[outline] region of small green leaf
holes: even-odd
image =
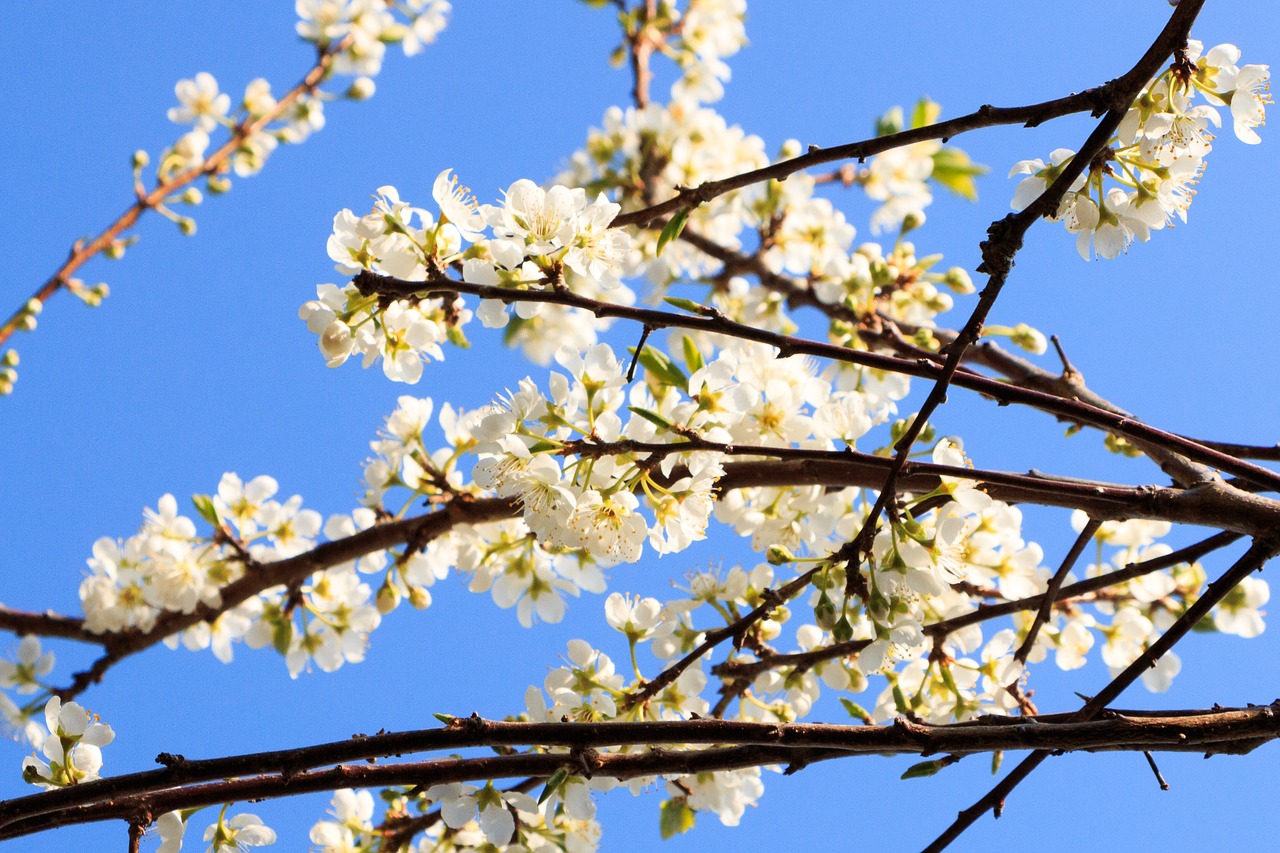
[[[655,254],[660,255],[667,244],[678,237],[686,225],[690,212],[690,208],[685,208],[673,216],[665,225],[658,238]]]
[[[858,720],[867,725],[873,724],[873,718],[866,710],[856,703],[842,696],[839,701],[851,717]]]
[[[215,527],[219,527],[221,522],[214,504],[213,499],[210,495],[196,494],[192,496],[192,502],[198,514],[209,523]]]
[[[646,347],[640,352],[639,362],[649,373],[653,375],[663,384],[677,388],[687,393],[688,387],[688,378],[670,358],[666,353],[653,347]]]
[[[570,775],[567,768],[563,767],[558,769],[548,778],[543,790],[538,798],[537,802],[541,804],[549,798],[565,781]]]
[[[998,772],[1003,761],[1004,754],[1002,750],[997,750],[992,753],[991,770],[992,775],[996,775]]]
[[[536,454],[557,451],[563,447],[562,443],[543,440],[538,440],[528,447],[529,454]]]
[[[674,425],[659,414],[651,410],[635,406],[628,406],[629,410],[648,421],[664,429],[670,430],[674,430]]]
[[[695,372],[705,366],[705,362],[699,349],[694,341],[686,335],[682,340],[683,354],[686,365],[691,372]]]
[[[680,309],[700,316],[706,314],[706,307],[692,300],[676,297],[664,297],[663,301],[668,304]]]
[[[912,112],[910,127],[915,128],[924,127],[936,123],[941,112],[941,105],[924,96],[915,105]]]
[[[684,797],[663,801],[660,810],[660,836],[665,840],[686,832],[694,827],[696,818],[695,812],[688,805]]]
[[[461,327],[456,325],[449,325],[447,332],[447,338],[450,343],[462,349],[469,349],[471,345]]]
[[[977,191],[974,177],[985,174],[988,170],[986,166],[972,162],[967,154],[958,148],[944,147],[933,154],[933,169],[931,177],[943,186],[971,202],[977,200]]]
[[[503,344],[510,345],[516,341],[521,330],[532,321],[521,318],[517,315],[514,315],[509,318],[508,324],[503,328]]]
[[[447,725],[452,725],[457,718],[452,715],[440,713],[434,713],[432,716],[441,722]]]
[[[278,653],[282,655],[286,655],[290,649],[293,632],[292,623],[287,620],[282,620],[273,627],[272,638],[273,646]]]
[[[910,767],[902,774],[901,779],[921,778],[935,775],[946,766],[946,762],[942,759],[935,759],[918,763]]]

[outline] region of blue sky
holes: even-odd
[[[97,536],[128,536],[160,495],[213,491],[223,471],[270,474],[324,515],[353,508],[368,441],[403,392],[476,407],[537,369],[487,345],[449,356],[412,389],[386,382],[379,370],[326,369],[296,311],[318,282],[340,281],[323,249],[336,210],[365,207],[374,187],[393,183],[407,199],[426,201],[436,173],[452,166],[485,202],[517,178],[553,175],[609,105],[626,103],[630,79],[606,61],[618,38],[612,15],[566,0],[522,4],[460,1],[449,30],[419,58],[390,55],[372,102],[330,105],[327,127],[302,146],[278,149],[264,171],[196,210],[199,234],[189,239],[156,215],[141,222],[140,241],[121,262],[92,261],[82,276],[111,284],[112,296],[94,311],[63,295],[50,303],[36,333],[13,340],[22,357],[16,394],[1,402],[0,597],[8,606],[79,613],[76,589]],[[1272,248],[1280,157],[1265,127],[1260,147],[1220,135],[1187,223],[1111,262],[1083,263],[1060,225],[1036,226],[991,319],[1058,334],[1093,389],[1154,424],[1193,436],[1262,443],[1280,440]],[[0,64],[0,202],[12,261],[0,289],[0,311],[17,305],[60,263],[73,239],[102,228],[131,201],[129,154],[138,147],[157,154],[179,131],[164,118],[177,80],[207,70],[232,94],[260,75],[282,92],[311,61],[293,33],[292,3],[191,2],[88,4],[67,12],[22,3],[11,9]],[[826,146],[869,136],[875,115],[928,94],[952,117],[986,102],[1010,106],[1060,96],[1120,75],[1143,52],[1170,12],[1159,0],[1055,6],[1010,2],[789,3],[756,0],[749,6],[749,48],[731,60],[734,78],[718,110],[775,149],[787,137]],[[602,598],[576,600],[564,624],[520,630],[513,614],[449,581],[426,613],[397,612],[375,633],[367,662],[290,681],[279,657],[242,650],[230,667],[203,653],[158,649],[123,664],[82,700],[115,727],[119,739],[106,750],[106,773],[146,769],[159,751],[205,757],[433,724],[432,712],[499,715],[521,709],[525,685],[539,682],[572,637],[603,634]],[[984,819],[957,848],[1020,843],[1044,850],[1097,849],[1213,847],[1224,837],[1258,850],[1280,831],[1272,806],[1275,747],[1241,758],[1164,757],[1160,764],[1174,790],[1160,793],[1140,756],[1070,756],[1050,761],[1016,792],[1000,822]],[[919,848],[991,783],[985,759],[971,759],[930,780],[896,781],[911,760],[874,758],[815,767],[789,779],[766,773],[766,794],[737,831],[723,831],[711,815],[665,850],[760,849],[791,839],[798,847]],[[978,466],[1156,483],[1152,466],[1107,455],[1095,434],[1066,439],[1052,420],[954,392],[938,424],[961,436]],[[976,204],[941,198],[915,242],[971,269],[987,224],[1008,211],[1010,164],[1080,143],[1090,124],[1077,117],[1035,128],[982,131],[954,141],[990,168]],[[1127,693],[1122,705],[1188,708],[1272,701],[1280,644],[1273,630],[1256,640],[1195,635],[1179,650],[1184,667],[1170,694]],[[1280,30],[1254,3],[1209,1],[1194,32],[1207,45],[1234,41],[1250,63],[1276,60]],[[601,801],[606,850],[645,850],[657,843],[657,798],[616,794]],[[714,558],[735,559],[731,546],[713,546],[613,571],[614,589],[655,591]],[[325,798],[250,806],[282,834],[277,850],[306,850],[306,830],[328,807]],[[1042,707],[1063,708],[1107,681],[1097,663],[1064,677],[1045,671],[1034,681]],[[107,825],[10,843],[15,851],[123,847],[124,826]],[[1027,532],[1055,563],[1072,536],[1063,513],[1028,512]],[[0,798],[21,795],[21,748],[0,743]],[[833,195],[865,239],[871,204],[853,193]],[[80,648],[56,646],[62,678],[86,661]],[[973,304],[960,299],[954,325]]]

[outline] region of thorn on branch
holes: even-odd
[[[1153,773],[1162,791],[1166,791],[1170,790],[1170,786],[1162,775],[1150,751],[1143,752],[1149,766]]]

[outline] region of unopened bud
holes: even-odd
[[[766,559],[769,564],[774,565],[781,565],[792,562],[795,558],[791,551],[784,546],[780,545],[770,545],[766,552]]]
[[[139,149],[132,154],[132,168],[139,171],[149,165],[150,159],[149,155],[145,150]]]
[[[431,605],[432,599],[430,592],[426,588],[419,586],[409,586],[409,599],[411,606],[419,610],[425,609]]]
[[[970,294],[976,291],[968,271],[958,266],[949,269],[943,279],[943,283],[954,292],[965,294]]]
[[[1039,331],[1024,323],[1020,323],[1012,329],[1011,339],[1016,345],[1029,352],[1038,355],[1045,353],[1048,343],[1046,337]]]
[[[186,236],[191,236],[196,233],[197,227],[195,220],[189,217],[181,217],[177,220],[177,224],[182,234]]]
[[[33,297],[33,298],[28,299],[24,306],[24,313],[33,316],[37,316],[42,312],[43,304],[39,299]]]
[[[201,204],[203,200],[203,195],[199,189],[195,187],[188,187],[182,194],[179,200],[183,203],[193,206]]]
[[[384,615],[394,611],[400,602],[401,596],[398,590],[392,585],[388,583],[382,586],[378,591],[375,602],[378,612]]]
[[[16,349],[8,349],[0,359],[0,365],[7,367],[13,367],[19,365],[19,355]]]
[[[367,76],[363,76],[355,79],[350,85],[345,93],[345,97],[352,100],[365,100],[371,98],[375,93],[376,89],[376,85],[373,79]]]
[[[213,195],[218,195],[228,192],[231,188],[231,181],[224,176],[214,175],[209,177],[206,183],[206,187],[209,193]]]

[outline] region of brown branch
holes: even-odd
[[[658,329],[684,328],[777,346],[780,356],[807,355],[937,381],[944,369],[930,360],[901,358],[833,345],[768,331],[729,320],[713,308],[704,308],[702,315],[690,315],[604,302],[561,290],[514,290],[498,286],[478,285],[443,277],[419,281],[408,281],[363,270],[351,280],[362,293],[396,299],[437,297],[442,294],[465,294],[505,302],[543,302],[583,309],[599,317],[626,319]],[[1076,422],[1087,423],[1136,441],[1160,442],[1195,460],[1213,466],[1269,490],[1280,491],[1280,474],[1213,450],[1128,417],[1115,414],[1081,402],[1023,388],[978,375],[961,371],[952,376],[951,385],[978,392],[1002,404],[1016,403],[1030,406]]]
[[[807,571],[775,591],[767,589],[761,596],[763,602],[748,613],[723,628],[705,633],[704,641],[678,661],[670,666],[635,693],[627,696],[620,704],[620,709],[624,712],[645,703],[677,680],[687,668],[708,653],[716,646],[730,639],[740,643],[746,632],[756,623],[766,618],[778,607],[802,591],[819,569],[815,568]]]
[[[201,603],[191,614],[172,611],[162,612],[149,632],[133,630],[104,636],[102,642],[107,651],[86,670],[75,674],[71,685],[55,692],[65,701],[78,695],[101,679],[110,668],[120,661],[160,642],[166,637],[202,622],[215,620],[219,615],[269,588],[303,581],[312,574],[374,552],[410,542],[425,542],[448,532],[455,524],[476,524],[510,517],[520,512],[513,500],[497,498],[483,498],[470,500],[455,500],[443,509],[419,517],[380,524],[342,539],[322,544],[305,553],[288,559],[263,564],[221,590],[221,604],[216,607]]]
[[[1024,665],[1034,645],[1041,627],[1048,621],[1066,576],[1101,525],[1101,521],[1090,518],[1081,531],[1073,545],[1050,581],[1043,596],[1043,601],[1040,606],[1023,642],[1014,654],[1014,659]]]
[[[790,175],[819,165],[844,160],[862,160],[891,149],[936,139],[946,142],[955,136],[972,130],[1011,124],[1033,127],[1051,119],[1086,111],[1097,117],[1110,113],[1123,113],[1141,88],[1154,76],[1163,62],[1183,43],[1203,0],[1187,0],[1173,15],[1164,30],[1138,62],[1121,77],[1077,94],[1026,106],[1005,108],[983,105],[973,112],[950,120],[879,137],[827,148],[812,146],[806,154],[723,179],[706,182],[696,187],[679,189],[677,195],[663,202],[620,215],[613,220],[613,227],[633,225],[644,227],[732,191],[769,180],[783,180]],[[1033,202],[1031,219],[1055,210],[1059,198],[1051,198],[1043,205]],[[1075,179],[1073,174],[1060,188],[1065,189]]]
[[[308,747],[193,762],[162,754],[167,768],[101,780],[0,802],[0,840],[62,826],[250,799],[282,797],[346,787],[417,785],[519,777],[545,778],[564,766],[583,767],[592,775],[624,779],[665,774],[685,774],[782,763],[794,768],[821,760],[866,754],[961,755],[1028,748],[1057,751],[1100,750],[1244,753],[1280,736],[1280,704],[1244,708],[1152,713],[1128,711],[1085,722],[1061,715],[1032,718],[984,718],[975,722],[936,725],[899,719],[886,726],[763,723],[719,720],[583,723],[518,723],[459,717],[443,728],[377,735]],[[531,753],[474,758],[456,757],[387,765],[370,763],[389,756],[469,748],[530,745],[574,750],[570,753]],[[608,753],[595,750],[625,745],[669,747],[629,753]]]
[[[279,99],[273,108],[260,116],[246,119],[232,128],[230,138],[199,165],[165,179],[157,178],[156,187],[145,193],[138,189],[138,198],[105,229],[92,239],[77,242],[62,265],[0,327],[0,344],[4,344],[17,329],[31,299],[44,304],[57,292],[67,286],[73,274],[90,259],[112,246],[146,212],[160,206],[172,194],[202,177],[217,175],[227,171],[229,159],[247,138],[288,111],[303,94],[312,94],[327,77],[335,57],[352,42],[350,36],[320,52],[316,62],[297,85]]]
[[[9,631],[19,636],[28,635],[55,637],[100,645],[104,645],[104,638],[87,630],[82,619],[60,615],[52,612],[36,613],[11,609],[0,606],[0,630]]]
[[[1064,587],[1058,591],[1057,601],[1063,602],[1079,599],[1106,588],[1182,563],[1194,562],[1214,551],[1230,545],[1242,537],[1240,533],[1222,531],[1195,544],[1160,557],[1128,565],[1117,571],[1086,579]],[[1048,598],[1047,594],[1042,594],[1014,601],[979,605],[974,611],[923,627],[924,633],[941,636],[971,625],[1009,614],[1041,607]]]
[[[1189,632],[1248,575],[1261,569],[1265,562],[1280,552],[1280,539],[1256,539],[1247,552],[1206,589],[1203,593],[1158,640],[1072,716],[1077,721],[1089,721],[1105,714],[1107,705],[1113,701]],[[971,807],[961,812],[957,818],[925,851],[943,850],[988,810],[996,809],[997,817],[1008,794],[1054,751],[1038,749],[1029,755],[1007,776]]]
[[[988,238],[980,246],[983,260],[976,270],[987,274],[988,279],[969,318],[953,340],[941,351],[947,356],[931,390],[904,434],[895,444],[895,462],[878,497],[856,537],[841,550],[840,557],[853,563],[870,554],[879,519],[895,492],[893,485],[929,417],[946,400],[947,390],[958,370],[967,349],[979,340],[983,324],[1006,282],[1027,230],[1041,217],[1054,215],[1069,189],[1108,145],[1135,98],[1173,51],[1184,45],[1192,22],[1203,1],[1187,0],[1176,9],[1166,26],[1142,58],[1128,73],[1111,84],[1110,99],[1107,112],[1054,181],[1025,209],[993,223],[988,230]],[[1210,481],[1210,473],[1205,469],[1189,484]],[[854,574],[851,570],[846,593],[853,593]]]

